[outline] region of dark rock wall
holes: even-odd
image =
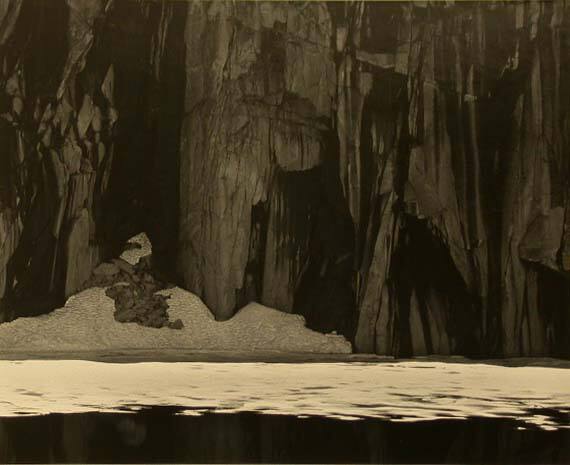
[[[77,291],[91,274],[92,269],[106,257],[116,255],[125,240],[141,230],[146,230],[155,241],[157,250],[172,261],[176,249],[178,204],[178,153],[185,73],[179,44],[185,27],[184,15],[174,17],[175,9],[185,11],[185,5],[126,0],[118,2],[95,0],[7,0],[0,3],[0,58],[2,62],[0,128],[0,320],[48,311],[61,304],[64,298]]]
[[[60,0],[51,1],[2,1],[2,40],[0,58],[2,62],[1,131],[1,213],[0,259],[2,274],[0,290],[3,318],[10,318],[17,307],[19,314],[35,314],[50,308],[63,296],[73,293],[89,275],[92,266],[98,262],[101,249],[96,241],[99,199],[107,188],[113,154],[112,136],[118,113],[114,105],[114,75],[112,66],[104,64],[97,75],[83,72],[85,61],[94,42],[94,33],[105,10],[103,3],[78,1],[71,6]]]
[[[146,229],[153,243],[157,266],[204,299],[219,320],[228,319],[249,300],[305,315],[311,328],[346,333],[359,351],[401,355],[430,354],[569,355],[570,319],[570,114],[570,10],[564,1],[452,3],[305,2],[4,0],[0,6],[0,58],[2,62],[0,208],[0,308],[5,318],[45,307],[77,289],[97,264],[133,233]]]

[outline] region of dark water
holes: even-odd
[[[376,420],[344,421],[320,417],[304,418],[282,415],[265,415],[253,413],[225,414],[207,413],[200,416],[176,415],[176,408],[149,408],[137,414],[105,413],[57,414],[0,418],[0,463],[79,463],[142,463],[176,462],[191,463],[470,463],[570,463],[570,429],[548,431],[526,425],[508,419],[474,418],[466,420],[440,420],[410,423]]]

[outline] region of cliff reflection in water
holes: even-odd
[[[537,428],[519,429],[515,420],[474,418],[467,420],[441,420],[429,422],[404,423],[376,420],[346,421],[316,417],[312,418],[248,413],[232,414],[209,413],[199,416],[175,415],[176,408],[152,408],[137,414],[99,413],[15,417],[0,419],[0,461],[7,463],[38,462],[79,463],[127,462],[262,463],[363,463],[570,463],[570,430],[547,431]]]

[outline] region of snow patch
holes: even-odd
[[[152,249],[150,241],[145,233],[141,233],[131,238],[128,242],[132,243],[137,244],[137,248],[132,248],[124,251],[119,257],[132,265],[136,265],[141,258],[148,255],[152,254]]]
[[[151,328],[132,323],[119,323],[114,318],[114,301],[105,295],[105,288],[92,287],[70,297],[63,307],[43,316],[22,318],[0,325],[0,351],[65,351],[113,349],[145,349],[178,348],[202,350],[265,351],[348,354],[352,352],[351,345],[342,335],[323,334],[307,329],[303,316],[285,313],[251,302],[228,321],[218,322],[207,307],[198,296],[178,287],[162,290],[157,293],[168,296],[168,312],[170,321],[182,320],[184,328],[175,331],[168,328]],[[135,266],[141,258],[152,254],[151,244],[146,234],[142,233],[129,240],[141,247],[124,251],[120,258]]]
[[[202,350],[219,350],[305,352],[314,353],[351,353],[351,344],[342,336],[321,334],[305,327],[304,318],[298,315],[288,314],[254,303],[247,305],[228,321],[218,322],[198,296],[180,288],[167,289],[158,293],[170,296],[168,310],[171,321],[182,319],[185,328],[174,331],[168,328],[147,328],[134,323],[119,323],[114,318],[114,301],[106,296],[104,288],[89,288],[69,298],[63,307],[43,316],[22,318],[0,325],[0,351],[24,351],[28,350],[51,351],[65,351],[115,349],[180,348]]]

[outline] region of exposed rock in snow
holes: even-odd
[[[158,329],[141,326],[135,323],[120,323],[115,320],[113,314],[115,310],[113,300],[106,296],[104,288],[93,288],[87,289],[69,298],[64,307],[49,314],[30,318],[20,318],[0,326],[0,351],[43,350],[90,350],[114,348],[185,348],[201,350],[257,350],[326,353],[351,353],[351,344],[342,336],[320,334],[305,327],[303,316],[285,313],[253,303],[240,310],[232,319],[222,322],[216,321],[207,306],[195,295],[178,287],[161,291],[161,295],[170,296],[168,312],[173,323],[180,319],[184,327],[176,332],[166,327]]]
[[[114,300],[115,309],[114,316],[115,320],[124,323],[133,322],[147,327],[160,328],[165,326],[172,327],[169,323],[167,296],[153,294],[152,287],[148,290],[145,285],[130,283],[119,283],[106,290],[106,295]]]

